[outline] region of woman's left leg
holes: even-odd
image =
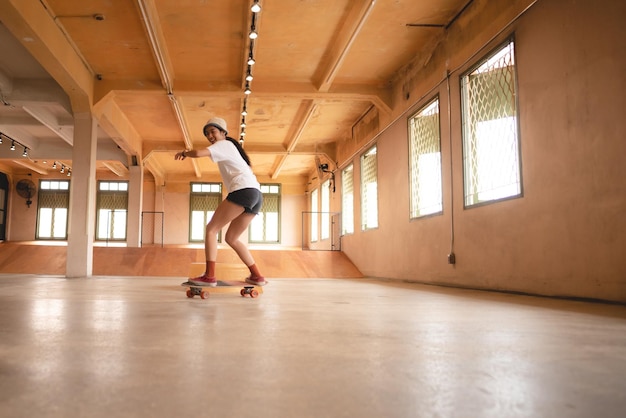
[[[256,263],[255,262],[245,243],[240,240],[240,238],[256,215],[251,213],[244,212],[231,221],[231,223],[226,233],[225,238],[226,243],[233,248],[240,258],[248,267]]]
[[[233,248],[240,258],[250,270],[251,276],[246,279],[247,282],[258,285],[264,285],[267,283],[259,271],[254,259],[251,254],[245,243],[240,240],[240,237],[247,228],[256,215],[252,213],[244,212],[233,220],[232,220],[225,237],[225,241]]]

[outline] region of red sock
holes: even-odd
[[[214,261],[206,261],[206,266],[205,275],[206,277],[211,278],[215,277],[215,266],[216,262]]]
[[[262,277],[262,275],[260,273],[256,264],[252,264],[254,265],[248,266],[251,274],[251,277]]]

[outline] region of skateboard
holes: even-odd
[[[188,288],[186,294],[188,298],[192,298],[197,295],[204,299],[208,298],[210,293],[214,292],[217,293],[226,293],[231,290],[236,292],[236,288],[241,287],[239,294],[243,297],[248,295],[252,298],[258,297],[263,291],[261,287],[250,284],[243,281],[222,281],[218,280],[217,286],[213,287],[207,286],[199,286],[188,281],[181,283],[181,286]]]

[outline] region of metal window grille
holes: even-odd
[[[354,188],[353,184],[354,178],[353,165],[351,164],[342,171],[341,179],[342,181],[342,211],[341,213],[342,235],[354,233]]]
[[[442,184],[441,161],[439,100],[435,99],[421,109],[413,116],[409,120],[410,198],[410,217],[414,218],[440,212],[442,211]]]
[[[372,229],[378,227],[378,210],[377,187],[377,147],[373,146],[361,156],[361,222],[362,230]]]
[[[320,237],[322,240],[326,240],[330,238],[331,233],[330,228],[330,213],[329,215],[330,207],[330,180],[327,180],[322,183],[321,188],[321,206],[320,229]]]
[[[318,216],[310,216],[310,242],[318,242]],[[311,192],[311,213],[318,213],[318,189],[316,189]]]
[[[128,192],[127,191],[99,191],[97,198],[97,206],[96,235],[96,239],[101,240],[109,240],[122,241],[126,240],[127,224]]]
[[[514,57],[514,44],[512,40],[488,57],[461,78],[463,113],[463,155],[465,207],[482,203],[521,195],[521,168],[519,155],[518,122],[516,96],[516,69]]]
[[[222,199],[221,193],[216,193],[192,192],[190,196],[190,229],[189,234],[190,238],[190,242],[200,242],[204,241],[205,231],[205,227],[220,203]],[[221,230],[218,236],[218,242],[221,242]]]
[[[43,189],[40,187],[38,198],[38,202],[37,239],[67,239],[67,228],[69,201],[69,192],[68,188],[60,190],[58,189]]]

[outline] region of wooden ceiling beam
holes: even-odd
[[[324,92],[329,90],[352,45],[360,33],[375,4],[376,0],[363,0],[360,2],[351,2],[352,7],[346,20],[342,25],[342,29],[333,43],[332,41],[329,53],[327,54],[330,58],[321,69],[316,83],[318,91]]]

